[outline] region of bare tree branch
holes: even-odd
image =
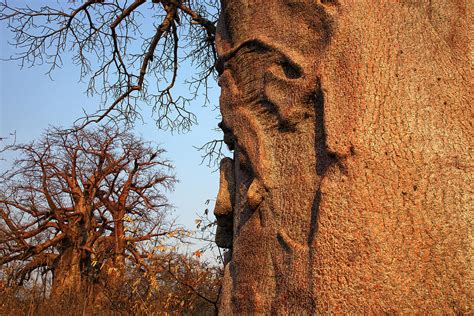
[[[103,102],[102,107],[96,113],[88,114],[76,122],[80,129],[91,123],[97,123],[106,119],[116,122],[125,121],[131,123],[139,116],[140,102],[151,105],[159,128],[188,129],[196,120],[194,114],[188,110],[189,103],[202,93],[207,96],[207,81],[214,73],[215,51],[214,47],[215,25],[218,13],[218,1],[164,0],[148,2],[144,0],[136,0],[130,3],[108,0],[88,0],[78,6],[61,4],[50,6],[17,8],[4,1],[0,3],[0,21],[4,21],[14,36],[12,44],[18,49],[18,54],[7,59],[19,61],[21,66],[28,66],[45,63],[49,64],[48,74],[62,65],[64,56],[72,54],[72,59],[81,69],[81,79],[89,79],[88,94],[101,94]],[[188,96],[183,95],[175,96],[173,91],[178,75],[180,63],[189,61],[196,66],[198,77],[186,80],[196,88],[191,90]],[[186,34],[181,46],[178,39],[180,31]],[[151,29],[147,25],[152,25],[151,21],[160,21]]]

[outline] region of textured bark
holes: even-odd
[[[96,280],[96,270],[93,266],[90,252],[85,249],[90,243],[91,234],[87,227],[86,221],[81,220],[68,231],[68,236],[60,244],[58,248],[59,253],[52,267],[53,277],[51,290],[53,297],[59,297],[66,295],[81,293],[86,293],[93,285]],[[90,216],[85,215],[84,218],[90,219]]]
[[[218,234],[221,245],[229,242],[232,255],[225,267],[224,285],[220,305],[220,314],[405,313],[417,312],[454,313],[472,313],[474,299],[472,257],[473,253],[471,191],[471,133],[469,37],[470,1],[282,1],[223,0],[217,39],[220,73],[222,126],[228,146],[234,149],[233,167],[226,162],[222,164],[221,176],[233,171],[233,186],[222,180],[216,211],[220,217],[223,209],[232,212],[232,239]],[[229,233],[229,228],[221,227],[218,232]]]
[[[55,264],[53,281],[51,291],[52,297],[59,297],[72,294],[79,293],[84,289],[85,283],[82,274],[81,255],[81,251],[72,247],[68,247],[59,255]]]
[[[92,215],[93,210],[91,201],[81,196],[76,198],[76,211],[82,215],[80,220],[71,224],[66,231],[66,238],[62,240],[58,248],[59,253],[54,264],[53,269],[52,295],[58,297],[67,294],[84,292],[90,289],[96,278],[96,272],[92,265],[91,252],[87,249],[90,249],[94,238],[94,231],[92,222],[94,219]]]

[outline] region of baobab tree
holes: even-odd
[[[400,1],[221,0],[218,26],[203,14],[191,15],[194,1],[152,1],[166,15],[157,29],[159,36],[145,42],[145,49],[130,55],[141,62],[140,76],[123,76],[122,87],[137,87],[120,92],[103,114],[122,107],[130,95],[144,89],[142,78],[148,77],[149,63],[169,60],[165,43],[167,38],[175,38],[173,25],[178,26],[184,21],[194,22],[202,32],[201,43],[217,56],[216,66],[222,91],[220,106],[225,141],[235,156],[221,162],[221,186],[215,211],[219,225],[217,241],[229,250],[220,305],[222,314],[403,313],[417,312],[468,313],[473,312],[474,290],[469,277],[472,273],[472,209],[470,205],[469,175],[472,171],[470,147],[471,122],[466,114],[471,112],[469,31],[472,19],[472,4],[466,0]],[[20,45],[26,44],[21,60],[44,54],[42,48],[46,47],[52,61],[58,53],[44,45],[44,37],[71,34],[76,24],[96,35],[95,14],[88,14],[84,8],[116,8],[112,18],[104,23],[100,35],[108,39],[104,44],[112,50],[116,69],[126,69],[117,57],[126,55],[123,44],[116,50],[116,27],[133,18],[130,13],[144,8],[144,1],[135,1],[128,6],[120,7],[107,1],[89,2],[66,12],[48,9],[35,11],[3,9],[3,19],[10,22]],[[37,28],[28,21],[53,13],[47,28]],[[45,31],[39,41],[23,29]],[[83,42],[73,35],[73,44]],[[81,52],[81,45],[75,45],[76,52]]]
[[[25,145],[18,145],[14,148],[20,156],[10,171],[5,175],[0,188],[1,235],[0,240],[0,265],[15,263],[17,268],[14,276],[20,283],[34,271],[41,268],[52,271],[52,291],[54,295],[73,290],[78,291],[87,289],[106,273],[118,276],[123,274],[126,260],[141,269],[160,244],[159,238],[176,235],[178,227],[173,228],[173,222],[167,218],[169,206],[163,191],[171,189],[175,181],[170,163],[162,158],[163,149],[157,148],[122,130],[108,127],[100,127],[67,133],[60,130],[51,130],[39,140]]]

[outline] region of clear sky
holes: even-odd
[[[53,82],[45,73],[48,68],[40,66],[20,69],[17,63],[0,61],[0,137],[6,136],[11,132],[16,132],[18,142],[28,142],[40,136],[45,128],[51,125],[55,126],[70,127],[74,121],[83,114],[83,109],[93,112],[98,106],[98,99],[90,98],[85,95],[86,84],[79,82],[79,68],[73,66],[69,60],[64,60],[64,67],[53,73]],[[206,108],[201,107],[203,100],[197,100],[192,108],[198,119],[198,125],[186,134],[172,134],[168,132],[158,130],[150,116],[149,109],[144,109],[144,115],[145,123],[137,122],[135,133],[146,139],[161,145],[167,150],[166,157],[174,163],[176,175],[180,182],[176,186],[174,192],[168,194],[170,201],[177,208],[175,213],[179,218],[179,222],[188,226],[192,226],[197,213],[202,213],[206,207],[213,208],[214,200],[218,190],[219,174],[205,165],[200,165],[202,153],[197,151],[193,146],[199,146],[210,140],[221,138],[220,133],[213,131],[219,121],[218,116],[218,110],[211,110],[217,105],[219,92],[216,84],[210,91],[211,105]],[[6,58],[15,53],[14,48],[10,47],[7,42],[11,37],[4,23],[0,23],[0,58]],[[186,91],[187,85],[180,85],[177,91]],[[206,199],[212,199],[210,205],[205,205]],[[0,169],[5,168],[5,164],[0,164]]]

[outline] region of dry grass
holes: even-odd
[[[0,281],[0,315],[142,315],[216,315],[216,303],[220,286],[220,269],[197,262],[188,259],[174,260],[175,266],[171,267],[171,271],[157,269],[153,273],[129,272],[121,278],[114,281],[103,279],[83,291],[66,291],[59,296],[51,297],[49,288],[40,281],[37,286],[29,282],[22,286],[16,285],[7,286],[5,282]]]

